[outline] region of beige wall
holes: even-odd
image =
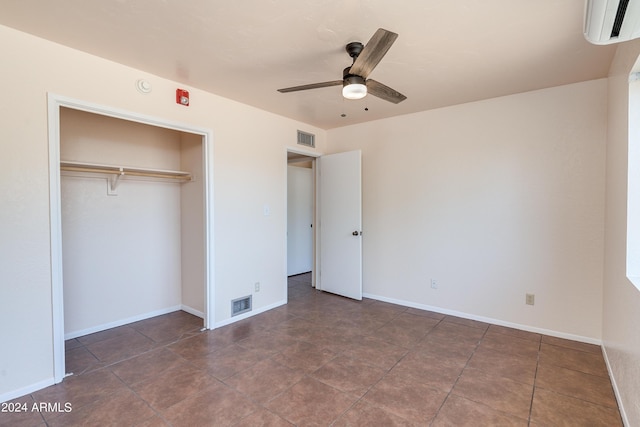
[[[363,167],[363,290],[368,296],[452,312],[597,343],[601,339],[606,115],[607,80],[603,79],[403,116],[328,131],[330,153],[361,148]],[[535,306],[525,305],[525,293],[535,293]],[[438,282],[438,289],[430,289],[431,278]]]
[[[319,153],[324,149],[326,134],[322,130],[133,69],[0,26],[0,57],[12,59],[4,62],[0,70],[3,99],[0,103],[0,204],[0,342],[0,400],[27,393],[53,382],[53,371],[50,228],[49,223],[49,174],[47,112],[47,92],[200,128],[211,129],[213,136],[213,154],[214,210],[213,214],[215,262],[211,269],[216,288],[212,301],[215,307],[215,323],[220,324],[229,320],[231,299],[253,293],[254,282],[261,281],[261,291],[253,296],[254,311],[286,302],[285,242],[286,224],[286,146],[295,146],[297,128],[315,134]],[[191,89],[191,105],[186,108],[175,103],[175,88]],[[135,83],[142,77],[153,84],[153,91],[146,96],[135,89]],[[263,216],[264,204],[270,205],[271,216]]]
[[[620,44],[610,71],[609,82],[607,167],[606,188],[607,192],[606,207],[606,231],[603,312],[603,342],[611,374],[618,396],[622,403],[623,413],[629,426],[640,425],[640,323],[640,291],[626,278],[627,240],[627,188],[629,121],[629,74],[633,71],[640,71],[636,64],[640,51],[640,41]]]

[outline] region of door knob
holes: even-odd
[[[352,235],[354,236],[358,236],[362,234],[362,232],[355,230],[357,231],[353,231]]]

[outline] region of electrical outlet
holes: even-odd
[[[431,279],[431,288],[434,289],[438,289],[438,284],[436,280],[435,279]]]
[[[255,288],[255,292],[259,292],[260,290],[260,282],[256,282],[254,286]]]
[[[532,305],[532,307],[535,303],[535,294],[526,294],[526,304],[528,305]]]

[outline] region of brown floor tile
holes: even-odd
[[[547,336],[542,336],[542,342],[546,344],[569,348],[576,350],[602,355],[602,348],[597,345],[586,343],[565,339],[555,337]]]
[[[410,312],[403,312],[393,319],[388,324],[396,325],[407,329],[416,330],[424,333],[425,334],[431,331],[440,321],[440,320],[425,316],[421,316],[409,313]]]
[[[33,394],[35,402],[66,403],[70,403],[75,411],[79,410],[82,407],[116,392],[126,390],[126,387],[113,373],[106,369],[102,369],[78,376],[73,376],[65,378],[63,382],[34,393]],[[56,416],[58,414],[43,414],[47,420]]]
[[[478,349],[482,348],[491,350],[533,360],[537,360],[540,344],[537,342],[491,331],[487,331],[487,332],[480,343]]]
[[[269,359],[257,363],[248,369],[232,376],[226,379],[225,383],[250,397],[255,401],[260,403],[264,403],[272,399],[289,387],[296,383],[303,377],[304,373],[300,371],[293,370]]]
[[[533,392],[533,386],[517,382],[507,378],[500,378],[472,368],[466,368],[452,391],[453,394],[466,398],[475,402],[484,404],[492,408],[512,415],[519,418],[528,419]]]
[[[325,426],[329,425],[348,409],[357,399],[312,378],[306,377],[266,404],[268,408],[296,426]]]
[[[152,407],[157,410],[163,410],[199,392],[219,382],[204,372],[204,371],[197,369],[185,362],[173,366],[161,374],[132,386],[133,390]]]
[[[143,421],[135,424],[135,427],[169,427],[169,424],[163,420],[160,416],[156,415],[153,416]]]
[[[298,340],[307,341],[312,341],[312,332],[318,328],[318,325],[309,320],[300,318],[294,318],[282,322],[270,329],[270,331],[277,332],[288,336]]]
[[[447,396],[446,392],[436,390],[422,383],[418,380],[407,381],[396,377],[387,376],[375,385],[363,398],[365,402],[373,406],[379,407],[395,415],[414,423],[419,423],[422,425],[428,425],[434,417]]]
[[[374,337],[365,336],[354,340],[344,349],[343,354],[352,358],[358,359],[364,362],[383,369],[388,370],[392,368],[408,351],[407,349],[384,341]]]
[[[242,347],[236,344],[233,344],[229,346],[209,354],[192,359],[191,362],[196,366],[207,371],[211,375],[221,380],[224,380],[238,373],[248,369],[260,361],[265,359],[267,355],[251,350]]]
[[[86,372],[97,369],[105,365],[101,362],[89,351],[85,347],[81,346],[65,351],[65,368],[67,373],[72,373],[75,375],[80,375]]]
[[[483,347],[479,347],[469,361],[468,367],[477,369],[494,376],[507,378],[528,384],[533,385],[536,374],[537,362],[537,358],[527,357],[521,357],[511,354],[497,351]]]
[[[430,333],[411,350],[413,352],[418,352],[428,356],[439,357],[465,364],[476,350],[477,344],[463,340],[459,340],[456,336],[449,336],[440,333],[436,334]]]
[[[551,365],[541,363],[536,377],[536,388],[541,388],[597,404],[611,407],[617,410],[617,404],[611,383],[608,378],[602,377]]]
[[[233,426],[242,419],[257,411],[259,407],[240,393],[219,382],[196,394],[162,411],[162,416],[174,427],[213,426]]]
[[[165,348],[161,348],[141,355],[110,366],[109,369],[114,373],[126,384],[130,386],[145,380],[151,380],[162,374],[173,367],[184,364],[184,359],[173,352]]]
[[[283,322],[296,318],[287,312],[287,307],[288,306],[284,305],[260,314],[260,325],[266,329],[271,329],[276,327]]]
[[[269,331],[265,331],[260,334],[257,334],[237,342],[237,345],[251,350],[258,351],[266,355],[272,355],[280,352],[284,350],[288,347],[296,343],[295,339],[281,333]]]
[[[49,427],[61,426],[65,427],[75,425],[97,426],[118,425],[134,425],[137,421],[147,419],[153,416],[155,413],[145,402],[128,389],[117,392],[76,410],[75,408],[70,412],[61,415],[48,422]]]
[[[261,323],[259,317],[257,318],[248,318],[229,325],[224,326],[213,331],[214,332],[232,342],[236,342],[249,337],[251,335],[263,332],[265,328]]]
[[[143,353],[154,348],[155,344],[152,340],[132,329],[128,329],[133,332],[122,333],[122,335],[86,345],[87,349],[103,363],[108,364],[123,360]]]
[[[341,331],[335,328],[317,328],[312,330],[308,341],[324,349],[338,353],[345,350],[353,341],[353,336],[347,336]]]
[[[565,425],[622,425],[600,347],[368,299],[357,301],[314,290],[309,286],[310,275],[302,275],[289,282],[289,304],[212,331],[200,332],[201,319],[180,311],[66,341],[67,368],[77,373],[61,383],[32,394],[29,401],[73,406],[72,413],[49,412],[0,415],[0,426],[44,425],[107,425],[116,423],[149,427],[206,425],[267,426],[316,425],[354,426],[469,425]]]
[[[569,348],[546,344],[542,343],[540,353],[540,362],[583,372],[608,378],[608,372],[602,354],[598,354],[576,350]]]
[[[542,389],[536,388],[533,401],[532,408],[531,421],[532,425],[549,426],[572,426],[609,427],[622,426],[622,423],[619,412],[614,408],[597,405]]]
[[[383,409],[379,407],[371,405],[363,401],[359,401],[334,423],[332,427],[352,427],[356,426],[361,427],[377,426],[394,427],[416,427],[423,424],[413,423]]]
[[[447,315],[443,320],[443,322],[448,322],[473,327],[480,329],[485,330],[489,327],[489,324],[479,321]]]
[[[529,424],[526,419],[521,419],[500,411],[495,410],[485,405],[454,395],[450,395],[438,413],[438,414],[431,426],[436,427],[448,427],[452,426],[461,427],[476,427],[478,426],[507,427],[511,426],[516,427],[525,427]]]
[[[384,326],[387,322],[368,315],[357,314],[357,315],[343,316],[335,319],[335,321],[331,323],[331,327],[334,327],[340,329],[356,330],[363,334],[371,335],[377,330]]]
[[[264,408],[260,408],[255,412],[242,419],[241,421],[234,425],[234,427],[293,427],[293,425],[278,415]]]
[[[452,342],[456,342],[462,344],[477,345],[484,335],[486,331],[483,329],[456,323],[442,321],[432,329],[427,336],[427,338],[441,338]]]
[[[408,308],[392,304],[379,301],[374,301],[369,304],[361,304],[359,308],[363,316],[369,318],[387,322],[398,316],[398,315],[403,312]]]
[[[39,411],[33,411],[35,400],[29,395],[14,399],[4,403],[8,406],[1,408],[6,410],[6,412],[0,410],[0,427],[31,427],[44,425],[45,421]]]
[[[533,341],[540,342],[542,338],[541,334],[531,332],[502,326],[498,325],[490,325],[488,332],[492,334],[495,333],[499,333],[519,338]]]
[[[83,346],[84,345],[77,340],[79,339],[70,339],[65,341],[65,351],[66,351]]]
[[[393,321],[386,324],[380,328],[371,332],[370,335],[374,336],[379,339],[383,340],[392,344],[406,348],[411,348],[417,344],[426,334],[426,331],[412,329],[408,329],[400,325],[393,324]]]
[[[218,350],[220,350],[232,344],[233,340],[228,333],[223,333],[217,329],[212,331],[208,331],[180,341],[168,346],[170,350],[189,360],[204,356]]]
[[[198,334],[203,327],[203,320],[195,316],[182,311],[178,311],[170,313],[130,324],[129,326],[147,337],[158,343],[168,343],[178,341],[179,339]]]
[[[312,377],[343,392],[359,397],[363,396],[387,371],[364,363],[356,359],[352,359],[345,356],[338,356],[310,375]]]
[[[443,391],[448,393],[453,387],[465,366],[465,362],[460,362],[459,360],[436,357],[418,352],[410,352],[389,372],[388,377],[397,377],[401,380],[408,381],[418,381],[437,390]]]
[[[313,372],[331,360],[336,357],[336,353],[331,351],[306,342],[296,341],[296,343],[288,347],[278,354],[272,356],[272,360],[277,362],[292,369],[307,372]]]
[[[76,338],[77,341],[86,346],[87,345],[113,338],[132,334],[134,331],[127,325],[117,327],[94,333],[86,335]]]
[[[414,308],[408,308],[406,311],[407,314],[411,314],[421,316],[432,318],[437,320],[441,320],[445,318],[447,316],[446,315],[427,310],[418,309]]]

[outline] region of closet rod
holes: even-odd
[[[177,173],[165,172],[147,172],[131,170],[127,170],[127,168],[95,168],[91,167],[91,168],[75,166],[61,166],[60,169],[65,171],[78,172],[100,173],[111,174],[147,177],[173,179],[191,181],[191,176],[187,173],[183,173],[175,172]]]

